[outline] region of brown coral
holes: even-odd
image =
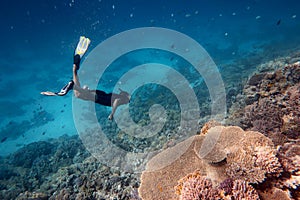
[[[279,158],[281,163],[282,163],[284,170],[285,171],[291,174],[295,173],[299,171],[300,171],[300,139],[299,139],[294,142],[287,143],[282,146],[279,150]]]
[[[243,126],[245,129],[258,131],[271,138],[276,145],[281,145],[290,138],[295,139],[299,137],[300,129],[298,125],[300,121],[300,66],[299,62],[291,65],[288,65],[281,69],[279,69],[272,73],[264,74],[262,79],[254,82],[257,85],[251,85],[253,81],[249,82],[245,87],[244,91],[246,98],[246,103],[249,105],[245,107],[244,114],[242,121]]]
[[[266,147],[255,147],[254,151],[255,151],[256,156],[254,158],[254,165],[256,166],[260,166],[260,168],[266,171],[268,177],[269,176],[278,177],[282,171],[282,167],[276,156],[276,152],[275,149],[273,149]]]
[[[228,127],[218,126],[210,129],[205,137],[209,137],[211,134],[215,136],[216,132],[220,133],[218,140],[214,147],[210,152],[205,155],[201,152],[201,148],[206,145],[204,143],[200,148],[199,157],[213,163],[217,162],[225,158],[227,162],[225,170],[228,176],[234,179],[240,179],[245,180],[251,183],[257,183],[262,182],[268,176],[278,176],[281,171],[281,166],[276,156],[276,151],[271,140],[267,138],[258,132],[250,131],[245,132],[241,128],[232,126]],[[211,146],[211,141],[207,143]]]
[[[276,179],[271,179],[266,182],[258,188],[258,192],[263,199],[276,199],[280,200],[291,199],[300,199],[300,193],[298,192],[300,185],[300,140],[296,140],[296,141],[284,144],[283,146],[279,148],[278,153],[278,157],[283,169],[282,175]]]
[[[141,180],[141,184],[139,188],[139,193],[142,199],[148,200],[157,199],[177,199],[176,195],[174,192],[174,188],[177,184],[177,180],[183,177],[187,174],[194,172],[195,170],[199,170],[199,173],[204,174],[205,168],[206,163],[199,159],[195,153],[193,149],[195,143],[202,143],[204,137],[196,135],[181,143],[180,143],[173,147],[167,149],[161,153],[157,155],[150,160],[147,165],[147,170],[142,173]],[[188,147],[184,154],[181,155],[179,159],[173,160],[174,156],[185,147]]]
[[[18,200],[28,200],[32,199],[45,200],[49,199],[48,195],[44,194],[45,193],[30,192],[26,191],[26,192],[19,194],[19,196],[15,199]]]
[[[289,192],[285,190],[279,189],[275,187],[271,187],[273,188],[266,190],[262,192],[259,192],[259,196],[260,195],[262,199],[269,200],[269,199],[276,200],[291,200],[291,198]]]
[[[214,120],[212,120],[204,124],[202,128],[201,129],[200,135],[205,135],[208,131],[210,128],[217,126],[221,126],[221,123],[218,122]]]
[[[300,188],[300,140],[295,141],[297,142],[289,143],[285,144],[279,151],[279,157],[286,173],[288,173],[288,176],[282,178],[281,183],[282,181],[282,185],[290,189],[291,190],[296,190]]]

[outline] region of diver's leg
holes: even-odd
[[[77,71],[78,71],[80,67],[81,58],[79,54],[75,54],[77,55],[74,55],[74,58],[73,65],[74,63],[73,68],[74,66],[75,64],[76,70]]]
[[[78,80],[77,72],[79,68],[80,62],[81,60],[80,55],[76,54],[74,57],[73,72],[73,80],[69,81],[61,90],[61,91],[57,93],[57,95],[62,96],[66,95],[72,88],[73,90],[74,84],[80,87],[79,78]],[[75,76],[74,74],[75,72]]]
[[[73,73],[73,80],[75,85],[79,87],[80,87],[80,84],[77,72],[79,68],[81,60],[80,56],[77,54],[74,56]]]
[[[74,93],[76,97],[79,97],[80,96],[80,92],[82,89],[80,86],[79,78],[77,73],[78,67],[76,66],[79,66],[74,63],[73,68],[73,75],[74,89]]]

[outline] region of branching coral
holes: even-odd
[[[292,142],[284,144],[278,151],[278,155],[277,155],[282,166],[283,171],[281,175],[277,178],[268,180],[263,184],[258,187],[257,188],[260,195],[263,199],[286,200],[296,199],[300,199],[300,194],[299,190],[300,186],[300,139]]]
[[[178,184],[175,188],[176,194],[179,195],[179,199],[182,200],[202,200],[200,199],[214,200],[220,198],[219,191],[215,188],[213,186],[211,180],[208,179],[203,176],[197,171],[196,172],[189,174],[185,177],[179,180]]]
[[[232,196],[233,197],[229,199],[244,200],[258,200],[260,199],[258,194],[256,190],[250,185],[246,182],[241,180],[235,180],[233,183]]]
[[[231,195],[232,193],[233,184],[233,180],[229,178],[226,179],[222,182],[219,184],[219,189],[222,190],[223,194],[226,195]]]
[[[283,184],[284,186],[293,190],[300,188],[300,140],[295,141],[297,142],[290,143],[286,143],[279,151],[279,157],[282,164],[285,172],[289,175],[285,178],[283,178]]]
[[[282,171],[281,165],[276,156],[276,152],[275,149],[273,149],[266,147],[255,147],[254,149],[255,153],[254,160],[254,165],[256,166],[260,166],[261,169],[265,171],[266,171],[268,177],[269,176],[278,177]]]
[[[205,200],[228,199],[241,200],[239,199],[250,200],[260,200],[259,196],[256,190],[250,185],[246,181],[238,180],[232,181],[231,179],[227,179],[222,182],[219,187],[213,187],[211,180],[206,178],[196,171],[196,172],[189,174],[183,178],[178,181],[178,185],[175,187],[176,193],[179,197],[180,200]]]

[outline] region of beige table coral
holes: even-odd
[[[267,176],[279,176],[282,169],[280,164],[276,156],[276,151],[270,139],[258,132],[250,131],[243,131],[241,128],[232,126],[228,127],[220,126],[211,127],[205,134],[196,135],[181,143],[164,151],[151,159],[147,165],[147,169],[142,173],[141,180],[141,185],[139,189],[140,196],[145,200],[151,199],[160,200],[181,199],[180,188],[177,196],[174,188],[178,185],[178,181],[182,178],[197,171],[203,178],[210,180],[214,188],[218,188],[223,181],[229,178],[243,182],[243,184],[254,183],[262,183]],[[170,159],[182,149],[187,149],[180,157],[171,163]],[[217,137],[216,142],[211,142],[210,138],[211,136]],[[219,189],[219,194],[224,196],[224,192]],[[209,153],[202,150],[209,147]],[[214,144],[211,148],[208,144]],[[248,193],[245,191],[245,199]],[[168,165],[164,165],[167,161]],[[258,197],[250,198],[257,199]]]

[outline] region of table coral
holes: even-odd
[[[227,127],[221,126],[216,126],[209,129],[205,135],[197,135],[192,137],[188,140],[171,148],[166,151],[159,154],[149,161],[148,166],[148,171],[143,172],[141,178],[141,185],[139,189],[140,194],[143,199],[177,199],[173,189],[177,184],[177,180],[181,180],[176,188],[177,194],[182,194],[186,199],[195,192],[204,190],[208,196],[204,197],[207,198],[215,194],[214,189],[209,192],[204,188],[216,188],[225,180],[229,178],[234,181],[239,180],[243,182],[236,183],[236,188],[244,189],[236,193],[231,193],[238,197],[242,196],[242,191],[252,193],[252,189],[246,190],[245,188],[248,183],[261,183],[268,177],[278,177],[282,169],[277,157],[272,141],[259,132],[249,131],[243,131],[241,128],[232,126]],[[206,141],[205,138],[218,131],[220,134],[216,144],[210,151],[214,153],[208,153],[203,158],[199,151]],[[169,158],[176,154],[185,146],[185,142],[189,145],[184,154],[172,162]],[[226,157],[224,161],[212,162],[220,159],[219,155],[216,157],[215,154],[219,154]],[[168,161],[168,165],[161,167],[155,167],[160,164]],[[199,182],[201,186],[195,185],[196,182]],[[185,175],[193,173],[187,176]]]
[[[199,156],[207,161],[212,162],[216,161],[216,155],[220,154],[226,157],[226,166],[225,171],[228,176],[234,179],[240,179],[245,180],[251,183],[263,182],[267,175],[270,176],[278,176],[281,171],[281,166],[276,156],[276,151],[273,144],[271,140],[267,138],[259,132],[249,131],[244,132],[241,128],[232,126],[226,127],[221,126],[217,126],[208,130],[207,136],[216,132],[220,132],[220,136],[217,142],[211,152],[204,157]]]

